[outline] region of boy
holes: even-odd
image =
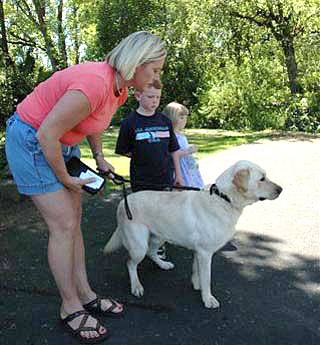
[[[116,153],[130,157],[130,179],[132,191],[135,192],[143,190],[162,190],[174,184],[178,184],[183,185],[183,180],[181,176],[178,152],[179,150],[179,145],[173,130],[171,121],[162,113],[157,111],[160,102],[162,85],[160,81],[156,79],[141,92],[135,92],[135,96],[139,104],[138,109],[132,112],[122,121],[116,145]],[[162,258],[166,257],[163,252]]]

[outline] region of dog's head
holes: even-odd
[[[282,191],[281,187],[268,179],[266,176],[266,172],[259,166],[249,161],[241,160],[234,164],[221,175],[217,178],[216,184],[219,190],[227,195],[231,200],[235,204],[242,208],[243,207],[251,204],[257,201],[266,199],[271,200],[276,199]]]

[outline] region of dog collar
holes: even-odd
[[[225,194],[219,191],[218,186],[217,188],[216,184],[212,184],[210,188],[210,195],[212,195],[214,193],[228,202],[231,203],[231,201],[229,197]]]

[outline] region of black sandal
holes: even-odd
[[[114,318],[119,318],[123,317],[124,313],[124,310],[123,310],[119,312],[115,312],[115,310],[119,305],[120,304],[110,297],[106,298],[101,298],[100,296],[97,296],[94,300],[82,306],[87,310],[87,311],[93,314],[97,315],[101,315]],[[102,309],[101,302],[104,299],[110,301],[111,305],[110,307],[105,310]]]
[[[97,320],[96,327],[86,327],[84,326],[86,323],[90,315],[87,311],[83,310],[81,310],[66,316],[68,317],[62,318],[60,319],[62,324],[68,332],[69,332],[73,335],[81,342],[85,344],[92,344],[99,343],[105,340],[109,337],[109,332],[102,334],[99,331],[101,327],[101,323]],[[81,337],[81,332],[86,332],[88,331],[93,331],[97,332],[100,336],[93,338],[86,338],[82,336]],[[75,329],[70,326],[69,322],[81,316],[83,316],[79,326]]]

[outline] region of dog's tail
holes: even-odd
[[[107,254],[117,250],[118,249],[122,246],[122,242],[120,237],[120,233],[118,229],[116,229],[116,230],[111,237],[105,246],[103,251],[105,255],[106,254]]]

